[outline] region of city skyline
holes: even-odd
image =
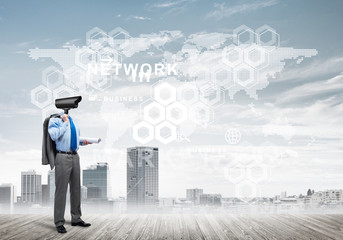
[[[22,184],[20,185],[25,186],[24,196],[18,194],[18,188],[11,183],[0,183],[0,186],[11,186],[13,189],[13,199],[17,199],[17,197],[21,197],[21,201],[25,201],[29,203],[42,203],[42,199],[43,195],[42,186],[47,185],[49,190],[48,194],[50,203],[53,202],[54,190],[54,170],[48,170],[47,179],[47,184],[43,184],[42,178],[42,174],[33,169],[21,172],[22,179],[21,180]],[[195,188],[185,189],[185,194],[181,196],[168,196],[173,198],[184,198],[193,201],[195,204],[200,203],[200,195],[214,195],[219,193],[207,193],[205,194],[203,188],[198,188],[202,186],[197,185]],[[148,157],[147,162],[144,156],[139,160],[134,161],[130,163],[128,162],[132,161],[131,157],[134,159],[138,155],[131,154],[129,158],[129,151],[139,149],[147,150],[154,152],[156,148],[143,146],[145,147],[132,147],[127,149],[127,161],[128,169],[130,169],[129,165],[133,163],[138,164],[139,161],[144,161],[148,164],[156,164],[157,157],[152,163],[151,161],[153,158]],[[277,192],[270,196],[257,196],[257,195],[250,198],[262,198],[266,197],[271,198],[278,196],[282,198],[289,196],[306,196],[306,189],[302,192],[297,194],[287,194],[287,189],[284,189]],[[104,176],[106,180],[111,185],[112,183],[110,182],[108,177],[110,176],[108,163],[98,163],[89,166],[82,170],[95,170],[100,167],[104,167],[108,173]],[[308,189],[312,189],[315,193],[319,192],[323,192],[331,190],[338,190],[341,188],[329,188],[315,191],[315,188],[309,187]],[[230,196],[219,194],[224,198],[241,198],[241,196],[229,195]],[[126,176],[127,182],[131,182],[130,179],[132,174]],[[103,194],[98,195],[99,191],[95,196],[95,198],[102,198]],[[91,183],[90,187],[97,187],[97,184]],[[110,189],[111,187],[104,185],[105,189]],[[106,199],[114,199],[106,194],[107,195]],[[82,181],[82,187],[88,187],[84,185],[84,181]],[[166,196],[162,196],[157,199],[162,199]],[[130,193],[129,189],[126,190]],[[99,179],[101,181],[99,177],[95,174]],[[89,179],[93,179],[91,176]],[[155,178],[152,178],[150,181]]]

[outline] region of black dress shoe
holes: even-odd
[[[88,227],[92,225],[89,223],[85,223],[85,222],[81,220],[80,222],[72,223],[72,226],[75,226]]]
[[[56,228],[58,233],[66,233],[67,232],[64,226],[62,225],[57,227]]]

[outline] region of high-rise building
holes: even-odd
[[[0,208],[1,212],[10,212],[13,208],[13,204],[15,200],[15,189],[13,185],[11,184],[1,184],[0,187]]]
[[[222,196],[219,194],[201,194],[200,197],[200,205],[207,206],[221,206],[221,202]]]
[[[187,201],[192,201],[195,205],[199,205],[200,203],[200,195],[203,194],[203,189],[199,189],[195,188],[196,189],[187,189],[186,192],[186,197]]]
[[[96,165],[92,165],[87,168],[88,169],[83,170],[83,186],[87,187],[87,198],[91,198],[106,199],[111,196],[110,195],[110,175],[108,163],[97,163]]]
[[[83,186],[81,186],[81,198],[82,200],[87,199],[87,187]]]
[[[128,206],[141,205],[157,205],[159,196],[159,177],[158,148],[148,147],[134,147],[127,149],[127,202]]]
[[[50,200],[49,185],[47,184],[43,184],[42,187],[42,205],[44,206],[48,206],[50,204]]]
[[[287,196],[287,192],[285,191],[283,192],[281,192],[280,197],[281,198],[286,198]]]
[[[49,170],[48,175],[48,179],[49,195],[49,204],[53,204],[54,202],[55,187],[55,170]]]
[[[22,202],[24,203],[28,203],[41,204],[42,202],[42,191],[41,178],[41,174],[38,173],[33,170],[30,170],[25,172],[21,172],[21,190]]]

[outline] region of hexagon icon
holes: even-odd
[[[52,90],[64,83],[63,82],[64,77],[62,72],[57,68],[54,66],[49,66],[42,71],[42,80],[44,85],[45,83],[47,87]]]
[[[188,112],[187,107],[179,102],[175,102],[166,107],[166,119],[171,122],[177,125],[187,120],[188,118]]]
[[[280,46],[280,37],[278,33],[274,29],[267,25],[264,25],[256,29],[256,34],[258,34],[258,41],[259,45],[263,46],[272,47],[271,49],[274,49]]]
[[[235,184],[245,179],[246,177],[246,169],[244,165],[236,161],[233,161],[225,167],[224,171],[224,175],[226,179]]]
[[[213,110],[205,104],[201,102],[199,102],[194,104],[193,104],[190,109],[190,113],[189,114],[190,120],[199,125],[203,127],[207,127],[213,120]]]
[[[141,122],[133,126],[133,139],[143,144],[147,143],[154,139],[154,129],[152,125],[144,121]]]
[[[132,38],[127,31],[119,27],[116,28],[109,32],[109,36],[112,37],[113,41],[113,47],[119,50],[128,51],[132,49],[133,47],[133,42]]]
[[[239,47],[232,45],[229,46],[224,48],[222,52],[222,59],[223,63],[232,68],[236,67],[238,65],[243,62],[243,50]]]
[[[75,52],[75,64],[83,69],[87,71],[89,68],[89,64],[96,64],[97,62],[97,52],[87,47],[83,47]]]
[[[160,124],[156,126],[155,131],[155,139],[165,144],[169,143],[177,139],[177,131],[176,126],[167,121],[165,121]]]
[[[233,74],[232,71],[224,67],[218,67],[214,72],[215,86],[219,87],[223,87],[226,89],[228,89],[234,86],[235,82],[234,84]]]
[[[39,86],[31,90],[31,103],[32,103],[41,109],[52,103],[52,91],[50,90],[46,87],[42,85]]]
[[[112,41],[113,41],[106,33],[106,32],[99,28],[95,27],[94,28],[87,32],[86,34],[87,44],[93,49],[98,50],[102,48],[111,46],[113,44]]]
[[[158,102],[164,105],[167,105],[171,103],[176,101],[176,91],[175,87],[168,83],[164,82],[159,82],[153,87],[154,89],[154,99]]]
[[[67,86],[72,88],[76,90],[77,91],[83,92],[87,87],[87,75],[85,71],[75,65],[65,70],[65,77]]]
[[[234,28],[233,35],[236,36],[233,40],[234,43],[236,44],[244,47],[254,43],[257,41],[257,34],[250,28],[245,25],[242,25],[235,29]]]
[[[252,182],[259,183],[259,182],[268,180],[269,175],[268,172],[269,167],[265,164],[259,163],[254,162],[254,163],[248,165],[247,168],[247,175],[248,179],[252,181]]]
[[[156,102],[153,102],[144,107],[144,120],[154,125],[155,125],[165,120],[165,110],[164,106]]]
[[[76,92],[71,88],[64,85],[61,86],[53,91],[53,95],[54,99],[61,98],[70,97],[75,96]]]
[[[178,100],[185,104],[191,105],[199,100],[199,89],[193,84],[189,83],[185,83],[183,84],[177,88],[177,96]]]
[[[219,87],[215,87],[211,85],[204,85],[204,86],[200,88],[200,100],[210,106],[218,105],[222,104],[224,99],[222,96],[222,92],[220,88]]]
[[[260,69],[267,64],[267,54],[265,48],[259,46],[255,44],[253,44],[244,50],[244,61],[251,66],[251,67]]]
[[[235,197],[236,197],[244,201],[248,201],[256,197],[258,197],[259,193],[258,195],[257,185],[254,183],[246,179],[242,181],[235,185]]]
[[[257,73],[253,68],[248,65],[244,64],[242,64],[234,70],[234,79],[236,83],[244,87],[249,88],[257,84]]]

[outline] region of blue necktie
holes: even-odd
[[[77,149],[77,143],[76,130],[75,126],[71,117],[69,116],[70,125],[71,133],[71,146],[70,144],[71,150],[72,148],[75,152]]]

